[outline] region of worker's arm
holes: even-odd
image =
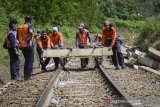
[[[104,45],[105,43],[105,37],[104,28],[102,31],[102,37],[101,44]]]
[[[50,44],[51,48],[54,48],[53,39],[52,38],[52,34],[51,34],[48,36],[50,40]]]
[[[32,25],[30,23],[28,26],[30,39],[30,43],[31,47],[34,41],[34,31],[33,33],[34,30]]]
[[[44,48],[42,46],[42,42],[40,37],[38,40],[38,45],[40,49]]]
[[[51,42],[50,44],[50,39],[51,38],[47,37],[47,48],[51,48],[51,44],[50,46]]]
[[[115,43],[116,39],[116,32],[115,28],[112,27],[111,30],[112,28],[112,40],[110,46],[113,47]]]
[[[61,33],[60,35],[60,43],[59,41],[60,45],[61,49],[64,45],[63,42],[63,38]]]
[[[16,40],[15,36],[11,33],[8,35],[9,47],[9,48],[13,49],[15,54],[18,54],[18,51],[16,45]]]
[[[8,35],[9,47],[9,48],[13,48],[11,49],[16,48],[16,44],[15,46],[16,42],[16,40],[14,35],[11,33]]]
[[[76,48],[78,48],[79,42],[78,32],[77,34],[76,32]]]
[[[87,34],[89,41],[89,42],[91,45],[92,47],[93,45],[93,44],[90,32],[87,33]]]

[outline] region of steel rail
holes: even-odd
[[[36,107],[44,107],[44,106],[46,102],[46,100],[51,90],[54,85],[55,82],[60,74],[62,70],[60,69],[59,68],[56,72],[56,73],[49,81],[41,96],[37,104],[36,103]]]
[[[123,104],[127,106],[125,107],[138,107],[134,105],[136,104],[134,104],[133,101],[134,100],[136,100],[132,98],[125,93],[117,84],[112,78],[108,72],[107,73],[106,69],[103,69],[105,68],[101,65],[99,65],[99,69],[103,75],[104,75],[114,88],[115,90],[116,88],[116,90],[124,99],[122,100],[124,100],[128,103]]]
[[[121,95],[123,99],[121,99],[127,101],[126,103],[122,103],[127,107],[138,107],[134,105],[134,103],[130,102],[134,100],[134,99],[127,95],[115,82],[106,70],[107,69],[104,69],[102,65],[99,65],[99,69],[98,69],[105,78],[109,81],[111,86],[113,86],[113,87],[118,93],[119,95],[120,93],[120,97]],[[56,71],[56,73],[51,79],[48,83],[48,84],[42,94],[36,106],[37,107],[43,107],[47,105],[48,103],[46,105],[47,99],[48,98],[50,91],[51,93],[52,88],[55,84],[55,83],[62,71],[63,70],[59,69]],[[69,62],[66,64],[67,65]]]

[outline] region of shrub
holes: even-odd
[[[160,22],[159,24],[160,20],[160,16],[155,16],[153,17],[152,17],[146,20],[146,22],[144,23],[142,28],[141,31],[140,35],[138,39],[135,43],[137,45],[143,48],[141,49],[144,51],[145,51],[147,50],[149,46],[153,47],[159,50],[160,50],[160,28],[159,30],[160,26]]]

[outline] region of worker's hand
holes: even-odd
[[[108,49],[109,52],[112,48],[112,46],[109,46]]]
[[[94,45],[90,45],[91,48],[94,48]]]
[[[19,56],[20,55],[18,50],[16,48],[15,50],[15,54]]]
[[[44,52],[44,49],[42,47],[41,52]]]
[[[71,51],[72,51],[72,48],[68,47],[67,49]]]
[[[101,45],[100,48],[103,48],[105,46]]]
[[[64,49],[63,45],[62,47],[61,45],[60,49]]]
[[[58,45],[55,45],[54,48],[55,49],[59,48]]]

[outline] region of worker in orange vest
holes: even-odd
[[[37,43],[37,52],[40,60],[41,68],[43,71],[47,71],[46,67],[49,62],[50,58],[46,58],[45,61],[42,57],[41,59],[41,54],[44,50],[49,49],[50,49],[50,39],[47,35],[47,31],[43,30],[38,38]]]
[[[82,23],[81,23],[78,28],[78,31],[76,33],[76,47],[79,48],[88,48],[89,47],[88,42],[89,39],[90,46],[93,47],[93,45],[91,35],[89,31],[84,28],[84,24]],[[87,64],[88,64],[88,60],[90,59],[87,58],[81,58],[81,67],[82,69],[86,68]]]
[[[59,29],[57,27],[53,27],[52,31],[53,29],[53,32],[49,34],[50,42],[52,50],[53,49],[57,49],[58,48],[63,49],[64,46],[63,41],[63,37],[61,32],[57,30]],[[62,58],[57,57],[53,58],[53,59],[55,63],[55,70],[59,68],[59,62],[61,65],[63,70],[64,68],[65,70],[64,65],[64,59]]]
[[[123,68],[121,69],[125,68],[124,62],[124,58],[121,52],[121,41],[118,37],[117,32],[116,34],[116,30],[113,26],[109,21],[105,21],[104,24],[104,26],[102,30],[102,45],[109,48],[109,51],[111,48],[113,52],[112,61],[117,70],[121,70],[119,69]]]
[[[33,43],[34,39],[34,35],[32,23],[32,16],[26,16],[25,19],[25,23],[19,26],[17,32],[17,38],[19,42],[19,44],[18,44],[20,49],[22,50],[23,55],[25,59],[24,70],[24,79],[26,80],[30,79],[31,75],[33,71],[34,54],[34,47]]]

